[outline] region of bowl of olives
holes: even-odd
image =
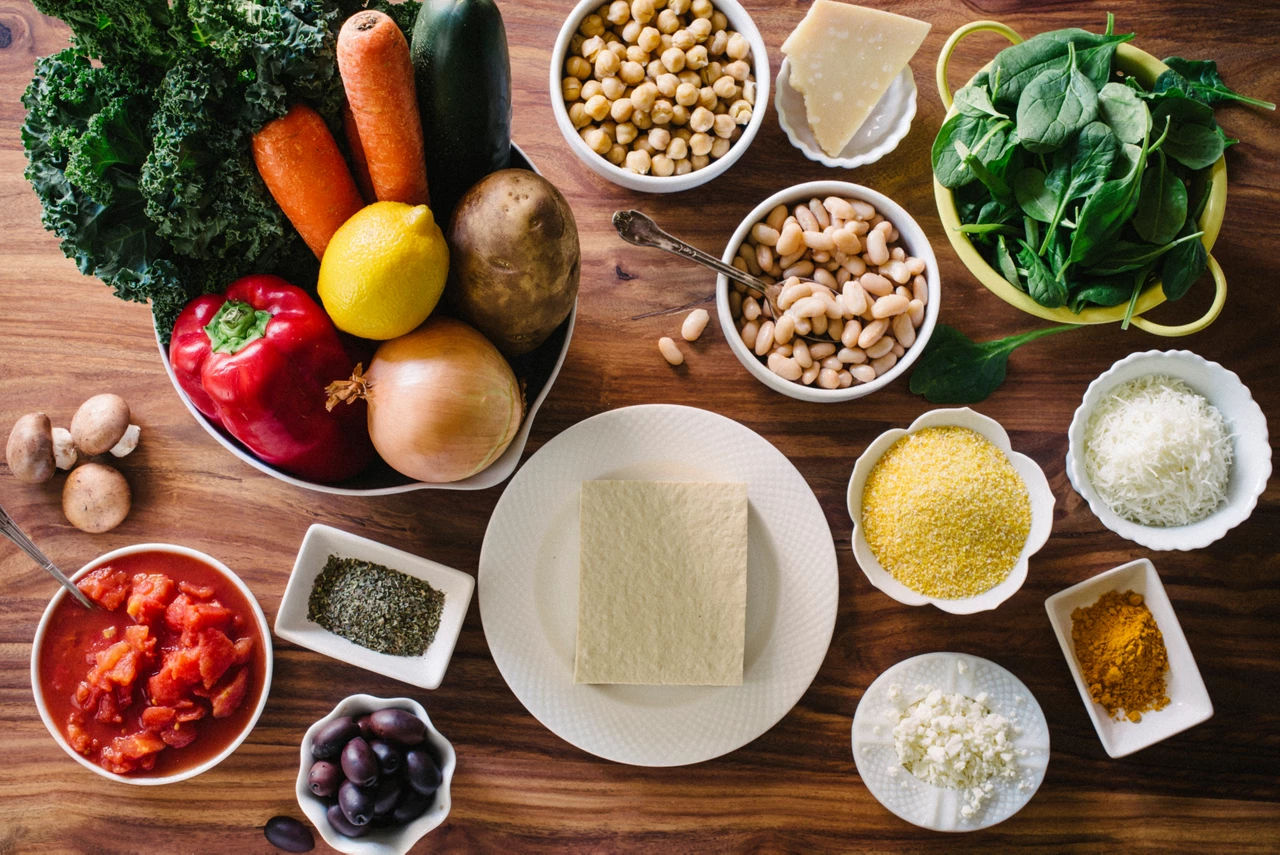
[[[302,740],[300,768],[296,786],[298,803],[329,846],[349,855],[403,855],[424,835],[441,824],[450,810],[450,786],[457,758],[451,743],[436,730],[423,706],[410,698],[385,699],[359,693],[346,698],[308,729]]]

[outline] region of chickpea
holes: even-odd
[[[615,133],[615,138],[616,142],[624,146],[628,145],[634,141],[638,135],[638,130],[636,125],[632,122],[621,122],[616,126]],[[634,121],[636,113],[633,113],[632,117]]]
[[[686,67],[693,70],[697,70],[706,66],[709,60],[707,50],[705,46],[698,44],[686,50],[686,57],[685,61]]]
[[[673,175],[675,170],[675,163],[670,157],[665,154],[658,154],[653,157],[651,163],[651,170],[653,175],[664,177]]]
[[[655,102],[650,114],[653,124],[658,125],[665,125],[671,122],[673,111],[673,107],[670,101],[663,100],[659,100]]]
[[[727,15],[717,10],[712,13],[710,19],[713,30],[724,30],[728,28],[729,24]]]
[[[680,27],[680,21],[678,15],[669,8],[659,13],[656,21],[659,32],[668,35],[675,33]]]
[[[655,81],[656,91],[665,98],[670,99],[675,97],[680,82],[678,77],[674,74],[667,72],[658,76]]]
[[[651,156],[643,150],[637,149],[628,153],[625,160],[626,168],[639,174],[649,174],[652,164]]]
[[[622,64],[619,70],[618,77],[622,83],[628,86],[636,86],[642,83],[645,78],[645,70],[643,65],[635,61],[629,60]]]
[[[589,116],[596,121],[602,121],[610,112],[610,101],[602,94],[598,94],[591,97],[586,103],[586,111]]]
[[[687,159],[680,159],[675,162],[675,175],[682,175],[687,174],[693,171],[691,162]]]
[[[578,100],[581,90],[581,81],[575,77],[565,77],[562,81],[562,95],[565,101],[574,101]]]
[[[675,161],[680,161],[685,159],[688,155],[688,144],[686,140],[677,136],[673,136],[666,147],[666,155]]]
[[[631,116],[634,110],[633,105],[630,99],[624,97],[613,102],[610,109],[610,116],[617,122],[626,122]]]
[[[741,91],[737,81],[730,75],[725,74],[718,78],[712,85],[712,89],[716,97],[729,101],[733,101]]]
[[[621,31],[622,39],[625,43],[631,47],[635,47],[640,33],[643,28],[641,23],[633,19],[626,22]]]
[[[713,113],[705,107],[699,106],[692,113],[689,120],[689,126],[696,133],[702,134],[712,129],[715,121],[715,117]]]
[[[632,0],[630,7],[630,13],[631,17],[642,24],[646,24],[653,19],[655,12],[655,5],[654,0]]]
[[[708,51],[711,56],[720,56],[726,53],[729,36],[725,30],[721,29],[715,32],[710,38],[708,45]]]
[[[632,114],[631,122],[638,130],[648,130],[654,125],[650,111],[641,111],[637,110]]]
[[[698,18],[711,18],[715,11],[711,0],[692,0],[690,6],[690,10],[693,15]]]
[[[658,48],[661,43],[661,34],[657,28],[650,26],[644,26],[640,32],[636,44],[639,47],[648,53],[652,53]]]
[[[753,114],[751,104],[744,100],[739,100],[731,104],[728,113],[738,125],[745,125],[749,123]]]
[[[683,51],[687,51],[695,45],[696,41],[692,33],[686,29],[678,29],[672,36],[672,46],[678,48]]]
[[[713,123],[713,129],[716,136],[723,139],[727,142],[732,135],[737,126],[734,119],[728,113],[722,113],[714,116]]]
[[[592,70],[591,64],[581,55],[575,55],[570,57],[566,60],[565,69],[567,76],[582,80],[591,76]]]
[[[655,128],[648,133],[647,138],[649,145],[659,151],[666,150],[669,146],[672,138],[670,132],[665,128]]]
[[[616,75],[620,69],[621,63],[617,54],[610,50],[603,50],[596,56],[594,68],[594,74],[596,78],[602,80]]]
[[[666,73],[665,67],[662,65],[661,60],[656,58],[649,61],[645,67],[647,78],[655,80],[660,76]]]
[[[686,59],[685,52],[673,46],[665,50],[660,57],[663,66],[670,72],[674,73],[683,70],[685,66]]]
[[[590,79],[583,82],[579,96],[581,100],[586,101],[597,95],[603,94],[603,88],[602,83],[598,80]]]
[[[735,60],[725,66],[724,71],[740,83],[744,82],[750,73],[751,69],[750,64],[742,60]]]
[[[675,97],[675,102],[689,108],[700,102],[700,92],[699,88],[688,83],[680,83],[676,90]]]
[[[710,153],[713,143],[712,138],[706,134],[701,132],[696,132],[691,138],[689,142],[689,148],[694,158],[702,157],[704,158]]]
[[[592,120],[588,114],[584,103],[579,101],[571,105],[568,110],[569,118],[575,129],[580,129],[589,124]]]
[[[672,107],[672,115],[671,124],[680,127],[687,125],[690,115],[689,109],[682,105],[677,104]]]
[[[608,22],[616,26],[624,24],[630,20],[630,9],[626,0],[616,0],[609,4],[605,18]]]
[[[605,48],[605,41],[598,35],[586,39],[582,44],[581,55],[587,62],[594,62],[597,57]]]
[[[635,109],[643,110],[647,110],[651,109],[658,93],[657,86],[651,82],[646,81],[637,86],[631,93],[630,99]]]
[[[668,0],[668,8],[676,14],[678,15],[682,15],[689,11],[691,0]]]
[[[623,144],[614,143],[605,156],[614,166],[623,166],[627,152],[627,148]]]
[[[704,42],[711,36],[713,29],[711,21],[707,18],[698,17],[691,21],[686,29],[690,32],[698,43]]]
[[[598,128],[590,128],[581,132],[581,136],[584,142],[597,154],[605,154],[611,149],[612,144],[608,137],[602,129]]]
[[[618,77],[605,77],[601,82],[601,93],[611,101],[616,101],[624,95],[627,87]]]
[[[729,139],[718,137],[713,140],[710,156],[714,159],[718,159],[724,156],[728,152],[731,147],[732,143]]]
[[[748,40],[743,34],[735,32],[728,37],[725,52],[732,60],[744,60],[750,52],[750,46]]]
[[[598,37],[604,32],[605,28],[603,19],[597,14],[590,14],[585,17],[577,30],[585,37]]]

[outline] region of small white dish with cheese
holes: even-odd
[[[1155,550],[1194,550],[1215,542],[1250,516],[1272,472],[1271,453],[1265,416],[1236,373],[1186,350],[1166,351],[1151,350],[1124,357],[1090,384],[1070,424],[1066,468],[1071,484],[1106,528],[1126,539]],[[1222,416],[1230,446],[1216,451],[1203,443],[1204,430],[1182,410],[1168,417],[1168,395],[1156,395],[1154,390],[1137,390],[1140,397],[1128,402],[1126,431],[1091,430],[1091,424],[1102,403],[1125,385],[1147,377],[1166,378],[1200,396]],[[1179,505],[1187,500],[1181,493],[1192,488],[1180,474],[1190,467],[1212,472],[1217,461],[1208,458],[1221,453],[1229,460],[1229,470],[1216,509],[1199,519],[1180,525],[1154,525],[1129,519],[1105,500],[1101,494],[1128,495],[1157,512],[1162,504]],[[1123,476],[1124,483],[1095,484],[1088,473],[1114,481]],[[1101,455],[1107,467],[1097,465]]]

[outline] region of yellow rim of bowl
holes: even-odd
[[[1029,314],[1054,322],[1072,324],[1094,324],[1115,322],[1123,319],[1128,306],[1092,307],[1075,314],[1066,308],[1047,309],[1002,277],[981,255],[963,232],[953,193],[935,179],[933,183],[936,202],[947,238],[961,260],[986,288],[1004,301]],[[1156,281],[1141,292],[1134,311],[1133,324],[1150,333],[1166,336],[1179,336],[1201,331],[1216,319],[1225,303],[1226,278],[1218,262],[1210,255],[1207,266],[1215,284],[1213,305],[1200,318],[1187,324],[1171,326],[1154,323],[1138,316],[1166,301],[1161,282]],[[970,23],[953,32],[940,53],[936,69],[937,85],[949,119],[956,111],[947,79],[947,71],[952,54],[961,40],[977,32],[998,32],[1015,45],[1023,40],[1017,33],[1002,23],[984,20]],[[1227,185],[1225,157],[1220,157],[1209,169],[1209,194],[1198,224],[1204,232],[1201,241],[1207,252],[1211,251],[1220,231],[1225,212]],[[1168,67],[1152,55],[1123,42],[1117,48],[1117,65],[1148,87]]]

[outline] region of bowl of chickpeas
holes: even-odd
[[[565,21],[553,51],[550,70],[551,99],[557,124],[574,153],[597,175],[629,189],[645,192],[677,192],[696,187],[723,173],[741,156],[760,128],[769,99],[770,70],[765,43],[745,9],[735,0],[581,0]]]
[[[824,404],[868,396],[903,375],[925,348],[939,317],[940,287],[937,262],[928,239],[916,221],[892,199],[866,187],[841,181],[815,181],[792,186],[765,199],[742,221],[729,242],[721,259],[766,285],[764,294],[720,274],[716,288],[717,315],[731,350],[749,373],[772,389],[794,398]]]

